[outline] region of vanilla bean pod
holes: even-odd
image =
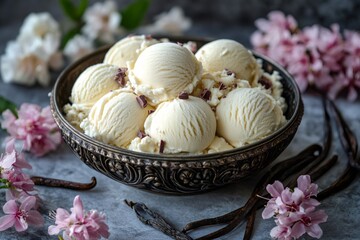
[[[237,215],[243,215],[247,213],[245,210],[250,210],[251,208],[256,202],[258,198],[256,195],[263,189],[265,189],[266,185],[273,181],[279,177],[279,175],[287,175],[292,174],[292,171],[294,171],[294,166],[300,164],[302,165],[312,161],[316,158],[315,154],[321,152],[321,146],[316,144],[311,145],[295,156],[283,161],[276,164],[269,170],[269,174],[265,174],[257,184],[250,197],[246,204],[244,206],[233,211],[218,217],[200,220],[187,224],[183,229],[184,232],[190,231],[200,227],[218,224],[225,223],[232,221]]]
[[[134,210],[139,220],[145,224],[150,226],[158,230],[175,239],[180,240],[192,240],[192,238],[186,234],[176,229],[167,222],[166,221],[162,216],[155,212],[149,209],[146,205],[142,203],[138,203],[126,200],[124,200],[125,203]]]
[[[336,123],[338,127],[340,138],[341,144],[343,148],[346,153],[348,162],[348,166],[340,177],[327,188],[320,192],[317,197],[318,200],[322,200],[344,189],[351,184],[356,177],[358,173],[359,169],[358,167],[360,163],[360,157],[356,158],[358,147],[358,143],[354,133],[351,130],[349,126],[334,102],[329,99],[329,102],[334,111],[333,111]]]
[[[230,232],[237,227],[240,223],[244,221],[244,219],[242,215],[236,215],[226,226],[220,229],[208,234],[198,238],[195,239],[198,240],[209,240],[220,237]]]
[[[250,240],[252,235],[253,230],[256,216],[257,207],[255,206],[254,206],[247,217],[247,222],[244,235],[243,240]]]
[[[327,172],[334,166],[338,159],[338,156],[336,155],[334,155],[326,161],[320,166],[314,169],[313,169],[308,173],[311,177],[312,181],[315,181],[321,177]]]
[[[360,171],[360,163],[359,158],[357,162],[356,160],[356,156],[358,151],[358,143],[355,135],[350,128],[342,114],[334,102],[335,101],[329,100],[329,102],[335,116],[335,119],[338,126],[338,130],[340,139],[342,146],[346,153],[348,157],[349,164],[354,168],[356,168]]]
[[[329,155],[333,139],[333,133],[331,125],[331,120],[329,110],[329,108],[326,97],[322,94],[322,103],[324,115],[325,124],[324,133],[324,144],[323,142],[324,147],[322,148],[324,148],[322,152],[316,160],[306,165],[302,168],[300,168],[294,176],[290,177],[287,185],[290,187],[295,187],[297,183],[297,178],[301,175],[309,174],[314,168],[319,168],[324,161],[325,161],[328,156]]]
[[[49,178],[37,176],[31,176],[31,180],[33,181],[35,185],[38,185],[52,187],[63,188],[75,190],[89,190],[95,187],[97,183],[95,176],[91,178],[91,182],[89,183],[81,183],[70,181],[63,180],[59,179]]]

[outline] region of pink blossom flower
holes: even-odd
[[[0,172],[1,174],[1,169],[9,169],[13,167],[20,169],[25,168],[30,169],[32,168],[30,164],[25,160],[24,156],[21,152],[17,152],[14,145],[15,145],[15,139],[13,138],[6,143],[5,152],[5,156],[1,157],[0,158]]]
[[[8,170],[4,172],[3,172],[1,177],[7,180],[7,185],[10,190],[16,190],[14,191],[22,190],[28,192],[33,191],[34,189],[34,183],[30,178],[28,175],[24,174],[21,170],[17,169],[13,168],[15,169]]]
[[[276,203],[276,199],[281,196],[281,194],[284,189],[283,185],[280,181],[276,181],[272,184],[268,184],[266,188],[266,189],[270,194],[272,198],[268,201],[266,206],[262,214],[263,219],[267,219],[272,217],[277,214],[278,214],[279,209],[277,204]]]
[[[251,35],[251,40],[254,50],[268,56],[282,65],[293,75],[301,91],[304,92],[308,87],[312,85],[327,93],[330,98],[334,99],[338,96],[340,92],[347,92],[347,96],[348,100],[353,101],[357,99],[360,91],[360,33],[353,31],[345,30],[344,35],[340,33],[339,25],[335,24],[328,28],[317,25],[306,27],[302,30],[298,29],[296,21],[292,16],[286,16],[281,12],[275,11],[269,13],[268,19],[260,19],[254,22],[258,29]]]
[[[319,238],[322,236],[322,231],[319,224],[327,221],[327,216],[324,211],[315,211],[316,206],[320,204],[316,199],[311,198],[317,195],[318,187],[316,184],[312,183],[309,175],[301,175],[297,180],[298,186],[292,190],[288,187],[284,189],[283,184],[277,180],[273,184],[269,184],[266,188],[272,198],[268,200],[267,204],[262,214],[263,219],[267,219],[271,217],[275,217],[275,223],[278,225],[272,229],[270,233],[271,237],[279,239],[296,239],[306,233],[312,237]]]
[[[61,142],[61,135],[51,114],[49,106],[42,109],[39,105],[23,103],[18,112],[18,119],[7,109],[3,114],[3,119],[1,122],[1,126],[6,129],[11,136],[24,141],[24,149],[33,153],[37,156],[42,156],[48,152],[56,149]]]
[[[38,211],[32,209],[36,202],[36,198],[32,196],[28,196],[30,197],[25,198],[23,202],[19,206],[16,200],[10,200],[3,205],[3,210],[6,215],[0,218],[0,231],[3,231],[15,225],[15,230],[19,232],[27,230],[29,224],[36,226],[42,226],[44,222],[44,219]]]
[[[288,212],[296,212],[300,210],[300,204],[301,204],[304,197],[304,195],[302,191],[297,188],[296,188],[292,191],[288,188],[287,188],[281,193],[281,197],[278,197],[275,201],[279,208],[279,213],[281,214],[285,214]]]
[[[279,239],[280,240],[290,240],[292,239],[291,235],[292,231],[291,227],[284,225],[277,225],[277,226],[273,228],[270,232],[270,236],[273,238]]]
[[[268,14],[268,20],[264,19],[259,19],[255,21],[255,25],[260,29],[254,33],[251,37],[251,42],[253,45],[255,50],[267,55],[272,56],[272,54],[268,55],[268,48],[274,46],[278,45],[284,40],[290,40],[293,33],[297,31],[298,26],[296,20],[291,16],[285,16],[283,12],[277,11],[273,11]]]
[[[329,92],[329,96],[334,99],[338,95],[340,91],[347,89],[348,94],[347,98],[351,101],[355,101],[358,97],[358,93],[360,90],[360,33],[353,31],[345,30],[344,36],[345,34],[344,50],[346,54],[343,61],[343,67],[341,71],[335,76],[335,80],[334,84],[330,87]]]
[[[320,210],[316,211],[305,213],[298,215],[298,218],[295,223],[292,227],[292,236],[295,238],[300,238],[303,234],[307,233],[310,236],[316,238],[320,238],[323,234],[322,230],[318,224],[323,223],[327,221],[327,216],[324,211]]]
[[[100,239],[101,237],[108,238],[110,234],[109,233],[107,224],[105,223],[106,217],[104,213],[100,213],[96,210],[85,211],[80,196],[75,196],[73,204],[73,208],[71,208],[71,214],[64,209],[58,208],[56,212],[56,218],[55,225],[49,226],[48,231],[49,235],[54,235],[58,234],[63,230],[63,239],[76,239],[83,240],[96,239]]]

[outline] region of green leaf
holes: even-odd
[[[17,117],[17,108],[15,104],[1,96],[0,97],[0,114],[4,112],[4,111],[8,109]]]
[[[71,19],[75,21],[77,21],[76,10],[75,6],[74,5],[71,0],[59,0],[61,6],[65,14]]]
[[[89,1],[87,0],[81,0],[76,10],[77,16],[78,19],[81,20],[83,15],[89,4]]]
[[[76,22],[80,22],[83,15],[85,11],[88,6],[89,1],[87,0],[80,0],[79,4],[77,5],[74,4],[72,0],[59,0],[61,6],[65,14],[72,20]]]
[[[72,39],[75,35],[79,34],[81,30],[81,26],[77,26],[71,29],[63,35],[61,42],[60,48],[63,50],[70,39]]]
[[[132,30],[136,28],[141,24],[150,4],[150,0],[135,0],[135,1],[124,8],[120,13],[122,17],[121,24],[121,26],[128,30]]]

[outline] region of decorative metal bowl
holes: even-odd
[[[246,146],[222,152],[202,155],[193,155],[179,154],[175,155],[165,154],[151,154],[131,151],[106,144],[90,137],[79,131],[66,120],[64,115],[63,106],[68,103],[70,94],[75,81],[81,72],[91,65],[102,62],[105,54],[110,47],[104,47],[70,65],[59,76],[52,91],[50,103],[54,118],[60,129],[64,140],[74,152],[86,165],[119,182],[139,188],[161,193],[174,194],[182,194],[197,193],[220,187],[224,185],[238,181],[247,176],[252,175],[272,162],[289,144],[294,136],[301,121],[303,113],[303,105],[299,90],[293,78],[280,66],[264,56],[254,53],[255,57],[262,59],[265,71],[270,72],[276,70],[281,74],[284,91],[283,96],[289,106],[285,114],[288,121],[282,128],[262,140]],[[198,39],[171,38],[175,42],[195,41],[200,48],[208,41]]]

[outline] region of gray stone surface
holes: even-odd
[[[106,212],[111,234],[110,239],[118,240],[129,239],[169,239],[163,234],[139,222],[132,211],[123,203],[123,199],[129,199],[135,201],[141,201],[167,218],[178,227],[182,228],[187,222],[219,215],[230,211],[243,205],[251,192],[253,186],[260,175],[254,176],[237,184],[230,185],[208,193],[189,196],[176,196],[160,195],[135,189],[116,182],[85,166],[70,150],[66,145],[62,144],[58,150],[49,154],[42,158],[35,158],[27,153],[27,158],[33,167],[29,174],[86,182],[93,176],[97,177],[98,183],[97,187],[90,191],[82,192],[42,187],[37,187],[39,194],[44,200],[44,212],[60,207],[69,209],[75,196],[80,194],[87,210],[93,208]],[[237,1],[211,1],[207,8],[211,14],[205,14],[201,4],[194,1],[174,1],[185,7],[193,18],[197,20],[189,33],[202,36],[223,37],[233,38],[248,44],[248,36],[254,29],[252,23],[253,18],[263,16],[271,9],[279,7],[285,10],[291,11],[299,17],[303,14],[305,22],[329,24],[334,20],[343,22],[343,26],[356,28],[359,24],[359,15],[355,16],[351,23],[344,20],[358,12],[358,1],[316,1],[301,1],[293,2],[277,0],[272,2],[266,1],[242,1],[235,5],[225,3]],[[360,234],[360,218],[359,214],[360,202],[360,187],[357,180],[345,190],[323,202],[320,208],[324,209],[329,216],[328,222],[322,225],[324,232],[323,239],[358,239]],[[16,37],[20,25],[24,17],[31,11],[51,11],[57,18],[61,16],[56,1],[41,1],[37,0],[19,1],[1,0],[0,5],[0,53],[2,54],[8,41]],[[317,143],[321,140],[323,123],[321,105],[320,100],[314,96],[304,95],[305,113],[302,123],[293,141],[278,159],[278,161],[296,153],[306,146],[312,143]],[[52,88],[30,87],[4,84],[0,79],[0,95],[10,99],[19,105],[24,102],[36,103],[45,106],[49,104],[47,94]],[[26,233],[20,233],[10,230],[0,233],[0,239],[8,240],[23,239],[57,239],[47,235],[47,226],[54,222],[47,218],[45,227],[40,229],[32,229]],[[338,103],[348,121],[360,140],[360,115],[359,102],[351,103],[339,99]],[[317,182],[322,189],[329,185],[345,168],[346,160],[336,137],[332,151],[340,155],[339,162],[330,172]],[[269,239],[269,233],[274,224],[273,220],[262,220],[259,211],[257,217],[253,239]],[[148,18],[157,13],[169,8],[170,3],[162,4],[154,0],[154,5],[151,9]],[[221,239],[241,239],[244,231],[243,225]],[[0,190],[0,205],[4,204],[4,193]],[[226,17],[227,9],[234,8],[231,16]],[[0,132],[0,143],[6,137],[5,132]],[[203,235],[208,229],[204,229],[195,236]],[[249,15],[235,17],[238,12]],[[247,24],[237,24],[244,19]],[[251,13],[247,13],[251,9],[258,9]],[[53,77],[54,81],[58,73],[54,73]],[[198,1],[203,3],[209,1]],[[310,14],[316,12],[321,14]]]

